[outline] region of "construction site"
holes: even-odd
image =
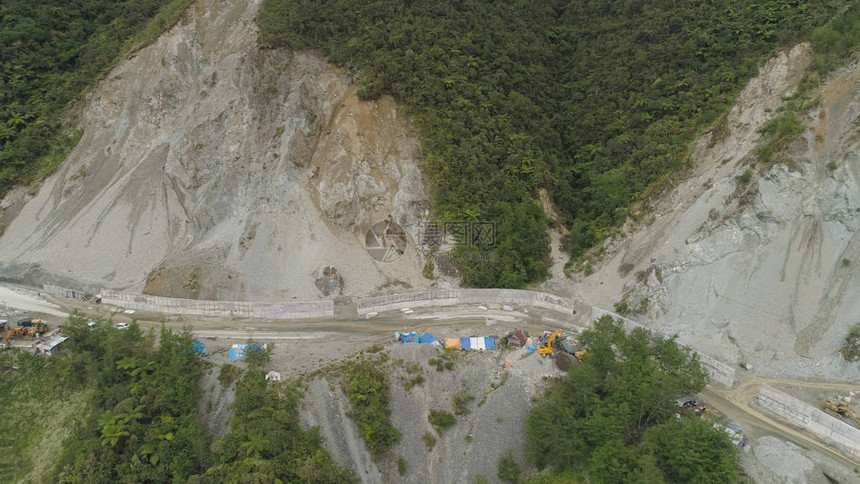
[[[589,326],[589,317],[571,319],[560,314],[517,304],[474,303],[440,307],[405,307],[352,318],[321,320],[257,320],[158,314],[84,301],[56,298],[19,288],[17,294],[25,299],[69,311],[76,310],[95,318],[110,318],[114,326],[136,322],[142,329],[164,326],[178,330],[190,325],[215,368],[241,357],[232,350],[250,340],[274,343],[272,370],[284,378],[307,375],[336,362],[348,359],[365,349],[383,346],[393,353],[427,367],[423,375],[450,375],[426,388],[433,398],[443,401],[465,385],[472,393],[505,400],[505,417],[471,416],[462,436],[477,435],[476,426],[486,426],[485,419],[512,419],[508,433],[515,434],[529,409],[528,400],[541,392],[546,377],[561,375],[588,353],[578,342],[578,334]],[[852,470],[860,467],[860,429],[855,412],[860,411],[855,395],[860,386],[752,377],[747,369],[738,365],[733,385],[714,383],[700,395],[678,395],[678,412],[718,419],[729,438],[740,448],[746,470],[751,476],[794,475],[843,476],[838,482],[850,482]],[[385,482],[392,469],[376,469],[358,443],[350,443],[340,427],[353,425],[342,417],[346,402],[319,413],[314,403],[317,393],[312,384],[307,419],[335,439],[346,438],[344,447],[335,446],[334,455],[343,463],[377,476],[367,482]],[[49,354],[43,343],[61,345],[63,336],[56,329],[63,320],[47,314],[57,322],[54,326],[32,317],[16,319],[16,328],[41,329],[42,336],[9,337],[13,346]],[[446,449],[427,458],[426,466],[459,452],[464,452],[479,472],[483,461],[496,461],[474,442],[464,447],[452,437]],[[210,400],[214,405],[207,418],[212,429],[224,429],[232,397],[212,384]],[[405,408],[414,408],[414,390],[400,397]],[[438,371],[446,365],[458,367],[457,374]],[[775,455],[793,455],[791,462],[773,460]],[[525,441],[512,439],[509,444],[522,450]],[[391,375],[396,380],[415,376],[396,372]],[[397,420],[409,421],[408,412]],[[504,379],[506,388],[498,388]]]
[[[597,352],[582,335],[604,317],[618,323],[622,336],[646,331],[694,353],[709,382],[700,393],[664,395],[678,413],[712,421],[729,439],[749,481],[768,483],[860,483],[860,164],[860,64],[855,53],[822,53],[819,40],[850,38],[840,34],[774,37],[779,28],[807,22],[821,7],[815,2],[749,2],[767,21],[723,27],[720,56],[743,57],[733,46],[748,35],[775,43],[743,67],[679,74],[681,67],[706,62],[715,37],[692,34],[690,59],[642,82],[643,91],[612,98],[632,105],[619,108],[584,89],[577,116],[553,112],[521,117],[528,126],[561,125],[600,114],[613,137],[589,141],[572,159],[531,149],[546,144],[567,147],[591,136],[591,130],[544,138],[518,132],[484,140],[462,126],[440,123],[433,133],[468,132],[463,139],[449,141],[450,167],[427,150],[449,142],[428,142],[414,112],[437,112],[406,107],[358,70],[332,64],[324,49],[299,50],[262,44],[258,16],[265,2],[196,0],[146,44],[116,59],[68,111],[69,146],[38,179],[9,189],[0,201],[0,317],[4,355],[18,355],[17,349],[63,362],[70,316],[84,335],[108,344],[141,331],[157,346],[161,328],[191,332],[194,356],[205,360],[198,411],[208,431],[221,438],[229,433],[237,386],[219,380],[223,368],[247,369],[247,355],[266,347],[272,381],[302,380],[302,426],[317,426],[334,463],[355,471],[361,482],[462,483],[498,474],[497,464],[510,450],[513,461],[528,462],[525,420],[549,387],[587,365]],[[335,383],[340,364],[376,354],[390,383],[390,419],[402,437],[389,460],[376,460],[365,444],[348,397]],[[479,59],[457,49],[441,50],[468,73],[427,83],[415,77],[406,84],[441,86],[440,95],[416,94],[415,99],[453,98],[438,113],[495,112],[466,91],[484,92],[471,73],[510,56]],[[32,434],[38,461],[24,481],[40,482],[63,439],[91,395],[80,393]],[[467,225],[491,219],[500,246],[463,247],[471,239],[453,231],[432,244],[426,235],[436,222]],[[112,402],[106,425],[115,435],[91,447],[123,450],[122,426],[138,419],[122,402]],[[471,408],[430,445],[430,412],[451,407],[458,394]],[[487,175],[453,147],[492,154],[499,171]],[[501,194],[472,193],[470,183],[487,188],[512,184],[517,205],[497,206]],[[497,80],[529,79],[530,62],[499,66]],[[581,49],[567,29],[552,28],[534,35]],[[377,61],[418,60],[409,42],[392,39],[400,50]],[[525,92],[509,91],[499,106],[531,106]],[[10,108],[6,137],[32,121]],[[148,447],[134,455],[134,465],[157,466]],[[500,114],[477,126],[506,126],[516,117]],[[614,7],[579,2],[611,13],[602,25],[615,25]],[[791,8],[799,12],[791,23],[772,20]],[[712,90],[701,82],[717,79],[736,86]],[[660,156],[620,162],[647,149]],[[0,452],[13,456],[10,441],[0,435]],[[641,170],[654,176],[653,185],[632,177]],[[256,462],[260,441],[251,443],[248,462]],[[620,164],[592,174],[590,170],[617,158]],[[609,58],[611,50],[604,57],[583,56],[582,66]],[[671,21],[664,41],[680,37]],[[650,172],[653,164],[671,166],[670,173]],[[833,3],[833,19],[850,5]],[[17,369],[11,362],[0,370],[11,378]],[[845,341],[853,335],[855,348],[848,358]],[[827,58],[834,63],[825,74],[818,69]],[[651,5],[626,2],[647,14]],[[572,180],[588,188],[573,194]],[[461,187],[440,198],[439,189]],[[331,2],[298,2],[296,8]],[[579,220],[588,206],[594,218]],[[557,90],[567,100],[569,84]],[[639,13],[625,20],[638,26]]]

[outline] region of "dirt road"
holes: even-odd
[[[860,383],[809,382],[800,380],[762,378],[755,375],[749,375],[736,387],[732,389],[719,388],[715,386],[708,387],[702,393],[706,401],[732,421],[748,431],[757,429],[783,437],[802,447],[815,449],[851,468],[860,467],[860,462],[846,456],[837,451],[806,432],[785,423],[758,408],[752,404],[759,393],[762,385],[786,384],[810,388],[833,390],[858,390]]]
[[[41,313],[63,318],[67,317],[68,313],[63,310],[60,306],[46,301],[37,296],[38,293],[31,293],[31,291],[20,289],[12,289],[4,286],[0,286],[0,306],[7,306],[23,310]]]

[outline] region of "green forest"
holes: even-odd
[[[69,105],[80,98],[83,92],[104,75],[119,56],[135,49],[154,39],[177,20],[192,0],[96,0],[78,1],[56,0],[4,0],[0,6],[0,137],[0,198],[15,185],[28,183],[46,176],[61,162],[70,148],[76,143],[80,133],[72,129],[63,129]]]
[[[305,482],[340,484],[358,481],[353,472],[334,464],[316,428],[304,430],[299,424],[298,406],[302,398],[301,387],[292,381],[268,383],[263,368],[268,362],[268,353],[262,352],[248,356],[247,366],[237,381],[230,431],[224,436],[212,436],[202,426],[199,411],[202,392],[197,384],[207,363],[194,352],[190,332],[142,332],[135,323],[128,330],[119,330],[103,320],[90,329],[85,318],[73,315],[61,330],[70,337],[62,353],[48,357],[13,350],[0,352],[0,406],[21,417],[0,419],[0,482],[16,482],[35,470],[44,482],[81,483],[154,483],[177,482],[202,483],[246,482],[250,483]],[[45,442],[52,442],[57,447],[44,449]]]
[[[72,483],[355,483],[361,481],[353,470],[336,465],[317,427],[302,427],[299,416],[307,383],[319,375],[340,386],[351,408],[346,414],[353,421],[375,463],[393,462],[402,434],[392,421],[390,371],[403,362],[391,361],[384,346],[373,346],[297,380],[266,381],[273,347],[248,352],[243,363],[221,365],[217,380],[223,389],[235,389],[228,432],[213,435],[202,423],[212,409],[202,388],[203,373],[218,370],[208,357],[197,354],[190,331],[142,331],[135,322],[124,331],[101,319],[91,328],[88,319],[74,314],[61,329],[69,337],[60,353],[48,357],[17,350],[0,351],[0,402],[10,418],[0,419],[0,480]],[[605,316],[580,336],[588,354],[563,377],[552,379],[545,394],[537,396],[525,422],[526,455],[531,464],[528,477],[510,454],[499,462],[499,476],[504,482],[677,483],[735,483],[742,477],[738,451],[711,417],[677,416],[676,396],[701,392],[708,380],[695,354],[675,342],[640,329],[627,334],[619,323]],[[441,440],[446,429],[459,424],[458,418],[445,410],[431,410],[429,419]],[[458,407],[456,395],[452,405],[457,416],[469,413],[469,398]],[[424,437],[429,452],[438,439],[428,432]]]
[[[261,46],[319,50],[333,62],[354,70],[360,97],[371,100],[388,93],[408,110],[422,135],[437,219],[495,221],[498,235],[493,246],[459,247],[460,251],[481,250],[492,252],[491,262],[473,257],[458,258],[467,285],[517,287],[546,278],[548,261],[547,219],[537,200],[539,190],[546,189],[562,215],[559,222],[571,231],[565,246],[575,260],[614,231],[628,217],[631,205],[645,196],[675,171],[690,164],[690,142],[727,112],[740,88],[773,52],[814,36],[819,68],[836,65],[857,42],[860,23],[855,1],[718,0],[707,2],[679,2],[672,0],[588,0],[543,2],[324,0],[264,0],[258,18]],[[821,27],[836,16],[826,30]]]
[[[640,328],[628,333],[610,317],[606,316],[595,322],[593,329],[583,333],[582,342],[589,350],[581,365],[573,365],[565,377],[558,381],[532,409],[527,420],[528,452],[537,468],[546,470],[549,476],[576,476],[580,482],[601,483],[724,483],[737,482],[741,474],[737,450],[720,429],[714,427],[712,421],[693,416],[674,417],[679,410],[670,396],[693,395],[705,388],[707,377],[696,356],[673,341],[650,333]]]

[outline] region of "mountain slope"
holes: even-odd
[[[850,379],[860,376],[855,368],[843,362],[838,351],[848,327],[857,323],[860,306],[856,297],[860,284],[856,271],[860,262],[860,160],[857,156],[857,121],[860,114],[860,72],[854,63],[833,77],[813,99],[813,108],[799,117],[805,127],[797,139],[788,145],[780,163],[760,163],[756,152],[767,122],[780,114],[811,63],[812,52],[806,43],[772,58],[740,96],[722,129],[706,133],[698,142],[693,155],[698,164],[689,177],[651,206],[642,224],[627,226],[630,234],[609,244],[610,256],[604,266],[578,283],[578,290],[605,307],[623,300],[638,320],[670,332],[678,332],[681,341],[730,363],[750,363],[756,373],[769,376],[786,375],[805,378]]]
[[[199,0],[185,13],[185,19],[155,42],[117,67],[86,99],[80,123],[84,136],[57,172],[32,196],[20,188],[3,202],[6,229],[0,241],[0,274],[31,282],[54,281],[73,286],[125,288],[181,297],[255,300],[321,297],[314,283],[327,265],[337,268],[347,293],[364,294],[384,285],[426,287],[421,261],[412,252],[389,264],[376,263],[363,251],[364,232],[372,223],[392,215],[400,224],[415,226],[428,207],[415,139],[388,97],[375,102],[359,102],[348,76],[312,55],[257,48],[256,3]]]

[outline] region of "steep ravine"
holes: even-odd
[[[36,190],[17,189],[3,201],[0,221],[6,228],[0,240],[0,276],[32,283],[53,282],[74,287],[107,287],[180,297],[261,300],[302,299],[324,297],[314,282],[329,265],[342,277],[344,294],[361,295],[387,288],[426,288],[431,282],[421,276],[422,263],[411,249],[396,262],[377,263],[364,251],[364,233],[371,224],[390,216],[402,225],[415,228],[429,208],[415,135],[389,97],[372,103],[358,100],[349,75],[327,64],[318,56],[257,48],[254,18],[259,3],[198,0],[184,15],[181,23],[116,67],[85,99],[79,119],[84,135],[62,166]]]

